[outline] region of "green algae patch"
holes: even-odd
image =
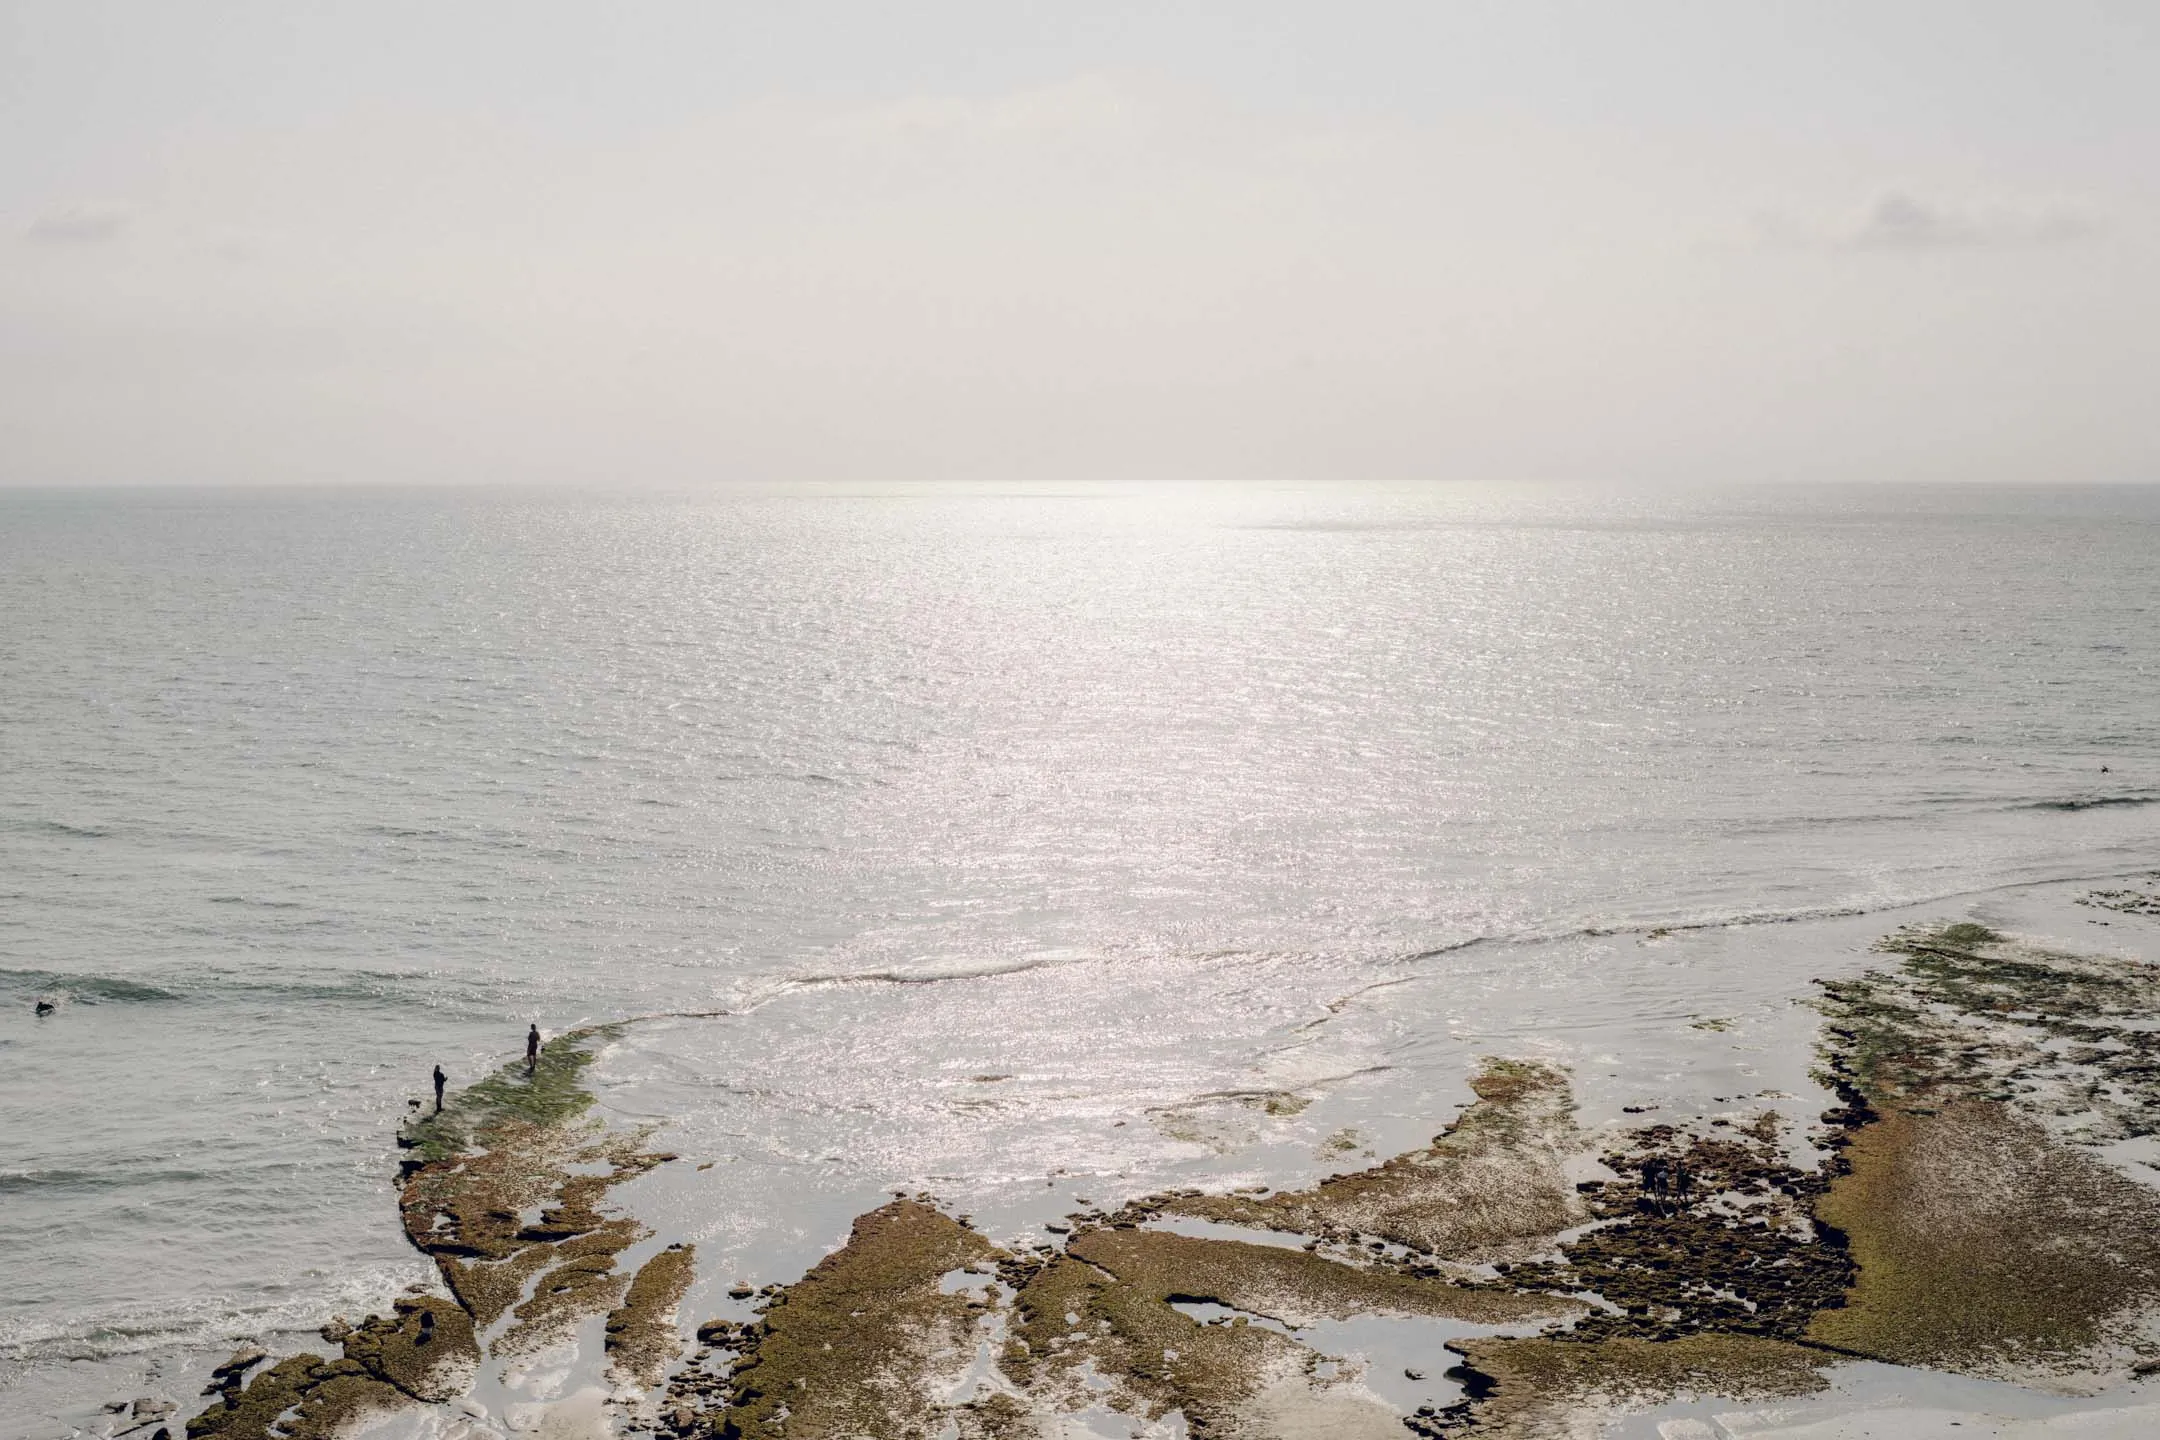
[[[1297,1326],[1364,1313],[1438,1316],[1489,1325],[1575,1316],[1587,1309],[1580,1301],[1521,1293],[1499,1286],[1470,1286],[1387,1268],[1354,1267],[1305,1252],[1280,1247],[1133,1229],[1095,1229],[1076,1235],[1066,1253],[1150,1295],[1167,1300],[1213,1302]]]
[[[1100,1402],[1155,1418],[1180,1409],[1192,1436],[1240,1435],[1242,1416],[1279,1377],[1305,1371],[1318,1357],[1315,1352],[1273,1329],[1242,1322],[1206,1326],[1173,1309],[1170,1298],[1185,1298],[1181,1286],[1130,1284],[1070,1254],[1054,1258],[1027,1281],[1017,1296],[1013,1335],[1000,1362],[1007,1376],[1049,1410],[1077,1410]]]
[[[694,1246],[672,1245],[648,1259],[631,1280],[624,1303],[609,1315],[605,1328],[605,1347],[613,1369],[621,1379],[642,1389],[658,1385],[668,1364],[680,1354],[681,1344],[675,1313],[694,1276]]]
[[[1430,1420],[1420,1416],[1409,1426],[1414,1434],[1435,1437],[1474,1434],[1484,1440],[1543,1440],[1601,1434],[1617,1414],[1645,1409],[1682,1397],[1714,1397],[1740,1401],[1804,1396],[1827,1388],[1822,1372],[1840,1357],[1789,1343],[1744,1336],[1696,1335],[1668,1342],[1619,1337],[1595,1342],[1534,1339],[1480,1338],[1450,1344],[1480,1380],[1478,1396]]]
[[[373,1317],[343,1336],[344,1355],[364,1368],[370,1375],[420,1401],[434,1403],[454,1398],[470,1388],[481,1358],[471,1317],[458,1304],[431,1297],[398,1299],[392,1320]]]
[[[436,1256],[438,1268],[450,1290],[472,1319],[475,1326],[483,1331],[491,1327],[520,1300],[533,1277],[556,1259],[556,1250],[550,1246],[533,1244],[497,1262],[467,1261],[448,1254]]]
[[[510,1320],[495,1338],[492,1349],[502,1356],[530,1354],[571,1331],[586,1316],[613,1309],[624,1302],[630,1279],[616,1271],[616,1257],[649,1235],[638,1222],[622,1219],[606,1222],[593,1231],[556,1244],[536,1247],[547,1259],[550,1268],[543,1271],[528,1296],[512,1309]]]
[[[325,1331],[342,1341],[344,1355],[333,1361],[311,1353],[294,1356],[264,1370],[243,1388],[240,1371],[230,1372],[217,1392],[218,1402],[188,1421],[189,1440],[334,1440],[373,1417],[420,1402],[432,1403],[453,1398],[470,1387],[479,1358],[471,1324],[462,1309],[446,1301],[424,1297],[397,1301],[393,1318],[371,1317],[358,1328],[340,1326]]]
[[[219,1402],[192,1418],[186,1427],[190,1440],[254,1440],[290,1432],[273,1428],[288,1411],[299,1405],[309,1389],[321,1382],[318,1373],[329,1363],[320,1355],[304,1354],[290,1357],[260,1372],[243,1388],[237,1376],[221,1391]]]
[[[2160,1013],[2160,967],[2116,957],[2071,954],[2010,941],[1976,925],[1902,929],[1877,947],[1899,959],[1895,969],[1819,985],[1826,1024],[1821,1050],[1827,1077],[1881,1105],[1921,1106],[1968,1097],[2012,1102],[2028,1115],[2056,1122],[2069,1139],[2110,1142],[2160,1131],[2160,1033],[2149,1025]]]
[[[1816,1214],[1848,1237],[1858,1276],[1842,1308],[1824,1310],[1810,1326],[1809,1339],[1875,1358],[2008,1379],[2042,1378],[2072,1389],[2160,1354],[2159,1196],[2100,1160],[2084,1145],[2155,1133],[2160,1119],[2160,968],[2115,957],[2070,954],[2026,944],[1974,924],[1901,929],[1878,947],[1898,959],[1897,968],[1822,986],[1824,1073],[1865,1115]]]
[[[925,1203],[897,1200],[856,1219],[848,1242],[771,1301],[734,1368],[728,1404],[709,1424],[721,1434],[753,1440],[850,1440],[861,1435],[893,1440],[935,1436],[958,1408],[941,1402],[936,1381],[958,1370],[967,1356],[977,1311],[966,1295],[942,1293],[939,1280],[950,1271],[974,1265],[987,1270],[1000,1254],[985,1238]]]
[[[2066,1376],[2153,1353],[2140,1321],[2160,1305],[2160,1196],[1997,1103],[1958,1100],[1927,1113],[1895,1108],[1858,1133],[1848,1151],[1851,1169],[1817,1206],[1822,1219],[1846,1233],[1860,1273],[1844,1307],[1825,1310],[1815,1319],[1808,1338],[1871,1358],[2016,1380],[2037,1372]]]
[[[1566,1077],[1556,1069],[1531,1062],[1489,1060],[1471,1083],[1476,1099],[1433,1144],[1360,1172],[1331,1178],[1308,1190],[1257,1197],[1229,1195],[1177,1196],[1160,1202],[1162,1211],[1343,1241],[1368,1234],[1453,1261],[1504,1258],[1534,1250],[1584,1218],[1584,1208],[1564,1175],[1564,1160],[1580,1143],[1573,1117],[1574,1102]]]
[[[521,1060],[504,1066],[453,1096],[441,1112],[423,1115],[407,1122],[400,1135],[400,1145],[417,1151],[422,1162],[441,1161],[484,1141],[488,1131],[512,1122],[545,1129],[563,1126],[583,1115],[595,1099],[583,1083],[583,1073],[596,1057],[599,1046],[620,1036],[622,1025],[589,1026],[566,1032],[543,1044],[530,1072]]]
[[[334,1369],[340,1362],[333,1362],[330,1372],[307,1390],[294,1414],[272,1433],[296,1440],[341,1440],[380,1418],[405,1408],[412,1403],[402,1391],[364,1375]]]

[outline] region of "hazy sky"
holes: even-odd
[[[2160,480],[2160,5],[2150,0],[1670,0],[1263,3],[486,3],[296,0],[0,0],[0,483],[1360,478]]]

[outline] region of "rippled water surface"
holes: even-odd
[[[1062,1165],[1152,1175],[1244,1142],[1216,1101],[1418,1066],[1434,1001],[1406,999],[1444,954],[1455,1022],[1474,1028],[1533,993],[1551,1023],[1652,1021],[1734,967],[1805,963],[1750,945],[1568,969],[1564,941],[1588,931],[1864,911],[2007,884],[2148,870],[2160,861],[2160,491],[1881,489],[1635,496],[1549,491],[1108,487],[1057,493],[935,488],[629,499],[531,494],[0,493],[0,1254],[0,1374],[312,1324],[425,1273],[397,1233],[386,1183],[393,1125],[438,1059],[462,1082],[518,1045],[524,1026],[723,1007],[730,1019],[650,1026],[606,1061],[613,1103],[770,1176],[830,1188],[837,1211],[892,1183],[934,1184],[983,1204]],[[782,1222],[741,1204],[734,1253]],[[1324,1046],[1312,1025],[1356,1011]],[[832,1238],[796,1224],[806,1254]]]

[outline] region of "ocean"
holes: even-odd
[[[1648,492],[1533,487],[1103,485],[1098,487],[858,486],[662,495],[508,491],[0,491],[0,1374],[0,1435],[77,1434],[76,1413],[194,1358],[363,1313],[432,1273],[397,1228],[394,1129],[438,1062],[462,1085],[521,1050],[524,1031],[655,1015],[598,1065],[603,1108],[715,1169],[653,1199],[713,1262],[705,1282],[790,1280],[882,1194],[923,1187],[996,1223],[1034,1224],[1041,1191],[1094,1198],[1308,1164],[1317,1137],[1378,1153],[1430,1134],[1462,1100],[1466,1059],[1505,1042],[1657,1085],[1656,1038],[1697,1019],[1780,1005],[1911,908],[2160,868],[2160,488],[1865,487]]]

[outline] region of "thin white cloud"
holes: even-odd
[[[2024,210],[2010,208],[1966,209],[1935,202],[1899,190],[1882,194],[1858,225],[1849,231],[1844,242],[1856,249],[1930,249],[2049,244],[2081,238],[2093,229],[2089,220],[2066,210],[2048,208]]]
[[[126,209],[116,206],[76,206],[43,215],[32,221],[24,232],[25,239],[35,243],[60,246],[85,246],[106,244],[120,239],[129,227],[131,216]]]
[[[1947,202],[1904,190],[1883,191],[1859,216],[1833,221],[1815,221],[1780,212],[1755,217],[1757,235],[1774,246],[1869,252],[1929,252],[1976,249],[2019,249],[2061,244],[2084,239],[2099,229],[2089,215],[2059,205],[2015,204],[1972,205]]]

